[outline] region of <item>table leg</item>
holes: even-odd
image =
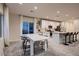
[[[31,39],[30,44],[30,55],[33,56],[34,54],[34,43]]]
[[[45,51],[47,51],[47,40],[45,40]]]

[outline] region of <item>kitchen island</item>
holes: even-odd
[[[53,41],[55,41],[57,43],[64,43],[64,39],[65,39],[64,33],[67,33],[65,32],[52,32],[52,37]]]
[[[43,35],[46,36],[47,36],[51,38],[52,40],[53,41],[59,44],[60,43],[64,43],[65,42],[65,38],[64,34],[68,32],[64,32],[52,31],[52,36],[50,37],[50,32],[44,32]]]

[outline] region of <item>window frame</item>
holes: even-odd
[[[30,23],[30,21],[26,20],[24,20],[22,19],[20,24],[21,30],[21,35],[24,35],[22,31],[23,29],[23,22],[27,22]],[[28,25],[28,30],[29,30],[29,24]],[[28,34],[30,34],[29,31],[28,31]],[[32,23],[34,24],[34,22],[31,22]],[[34,26],[35,25],[33,25],[33,26]],[[33,30],[34,30],[34,29],[33,28]],[[34,31],[33,32],[34,34]]]

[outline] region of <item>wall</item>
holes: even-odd
[[[64,31],[69,32],[79,32],[79,20],[77,19],[73,19],[75,20],[68,20],[61,23],[62,24],[62,28],[63,26],[66,30]],[[79,33],[78,35],[78,40],[79,38]]]
[[[9,37],[10,37],[9,41],[11,42],[21,40],[20,36],[23,35],[21,33],[22,29],[20,28],[22,28],[22,24],[23,20],[25,21],[29,20],[28,21],[34,22],[34,33],[36,33],[36,23],[37,19],[31,19],[26,17],[20,16],[19,16],[16,14],[14,14],[10,13],[10,15],[9,20],[10,18],[9,23],[9,27],[10,25],[9,30],[10,30]]]
[[[20,19],[18,15],[12,14],[10,12],[10,18],[9,16],[10,21],[9,19],[10,24],[9,22],[10,26],[10,41],[9,39],[10,43],[12,41],[16,41],[20,40]]]
[[[77,20],[74,20],[74,30],[75,32],[79,32],[79,19],[75,19]],[[79,33],[78,35],[78,41],[79,39]]]
[[[44,28],[48,29],[48,27],[50,24],[53,28],[54,30],[59,24],[60,23],[51,21],[43,20],[42,21],[42,28],[46,29]]]
[[[74,31],[78,31],[79,33],[79,19],[75,19],[77,20],[74,20]]]
[[[63,31],[70,32],[74,32],[74,21],[72,20],[67,20],[69,21],[65,21],[61,23],[62,27],[66,29]]]

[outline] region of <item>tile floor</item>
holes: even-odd
[[[69,45],[70,46],[66,46],[62,44],[58,44],[53,41],[54,40],[50,38],[49,40],[48,38],[48,51],[46,52],[43,51],[43,52],[36,55],[34,56],[79,56],[79,41],[75,42],[74,43]],[[23,56],[22,43],[22,41],[18,41],[14,42],[11,42],[8,48],[7,46],[4,50],[5,56]]]

